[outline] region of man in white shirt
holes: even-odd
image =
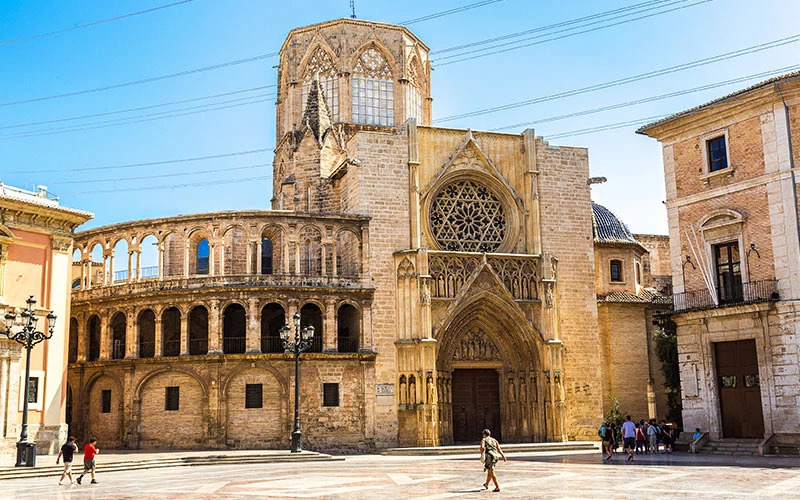
[[[631,420],[631,416],[627,414],[625,422],[622,425],[622,430],[624,449],[629,455],[627,459],[629,461],[634,461],[635,443],[635,438],[636,424]]]

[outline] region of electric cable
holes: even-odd
[[[269,163],[261,163],[252,165],[233,167],[219,168],[215,169],[178,172],[165,174],[155,174],[151,175],[117,178],[94,179],[48,182],[48,185],[58,185],[79,184],[96,183],[146,180],[157,178],[176,177],[188,175],[207,174],[222,172],[227,172],[245,170],[273,166]]]
[[[120,194],[137,191],[147,191],[154,190],[186,188],[217,185],[240,183],[272,179],[271,175],[259,176],[246,178],[230,179],[190,183],[137,187],[126,187],[123,189],[109,189],[60,193],[63,195],[72,195],[76,196],[103,193],[115,193]]]
[[[800,41],[800,33],[791,36],[717,55],[685,63],[607,82],[535,98],[449,116],[433,120],[434,123],[438,123],[487,114],[526,106],[613,87],[698,67],[786,45]]]
[[[151,8],[144,10],[117,16],[79,25],[61,29],[49,32],[32,35],[10,40],[0,42],[0,46],[7,45],[24,41],[41,38],[53,35],[80,29],[101,24],[115,21],[156,11],[183,4],[191,2],[194,0],[182,0],[176,2]]]
[[[485,0],[475,3],[469,4],[444,11],[397,23],[399,25],[408,25],[417,23],[440,17],[446,16],[483,6],[499,2],[503,0]]]

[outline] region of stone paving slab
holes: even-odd
[[[800,459],[786,458],[703,456],[680,454],[639,457],[631,465],[619,453],[612,463],[604,463],[600,453],[573,452],[567,453],[510,454],[508,462],[498,464],[501,493],[485,492],[481,486],[485,476],[476,454],[460,456],[348,456],[344,462],[312,462],[301,464],[219,465],[205,467],[173,468],[108,473],[98,472],[98,485],[57,485],[54,478],[4,481],[0,497],[19,500],[37,499],[76,500],[91,499],[128,500],[179,499],[183,500],[256,499],[315,499],[346,500],[402,499],[427,500],[504,498],[509,499],[579,500],[593,499],[657,500],[787,499],[800,498]]]

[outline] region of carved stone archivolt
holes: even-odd
[[[466,333],[462,338],[460,342],[456,345],[453,357],[453,361],[494,361],[500,359],[500,355],[498,350],[494,344],[490,341],[480,329],[476,328]]]

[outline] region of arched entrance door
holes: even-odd
[[[453,436],[455,442],[475,442],[481,434],[483,429],[490,429],[495,438],[502,439],[501,411],[498,371],[493,369],[454,369],[452,373],[452,380]]]

